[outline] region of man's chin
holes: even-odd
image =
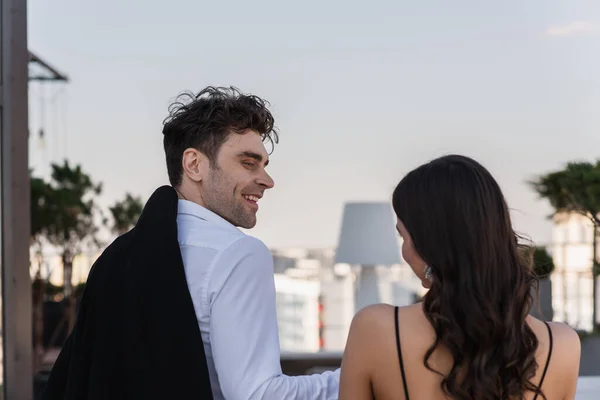
[[[253,219],[255,220],[249,220],[238,224],[238,226],[244,229],[251,229],[255,227],[257,222],[256,218]]]

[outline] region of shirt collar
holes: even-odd
[[[215,223],[221,226],[238,229],[234,225],[220,216],[204,207],[196,203],[187,200],[179,199],[178,202],[178,215],[189,215],[207,221]]]

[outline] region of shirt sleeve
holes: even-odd
[[[210,300],[210,338],[215,367],[224,397],[229,400],[268,399],[326,400],[337,399],[339,388],[339,371],[300,377],[290,377],[282,374],[280,362],[280,350],[276,312],[275,288],[273,274],[273,258],[268,248],[259,240],[248,235],[234,243],[217,259],[213,269],[221,277],[210,283],[219,286]]]

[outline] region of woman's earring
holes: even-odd
[[[425,279],[429,280],[430,282],[434,280],[433,279],[432,270],[430,266],[426,265],[424,270],[425,274]]]

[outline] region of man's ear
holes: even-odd
[[[187,148],[183,154],[182,161],[183,173],[194,182],[199,182],[203,180],[206,176],[208,168],[209,162],[208,158],[202,153],[198,150],[193,148]]]

